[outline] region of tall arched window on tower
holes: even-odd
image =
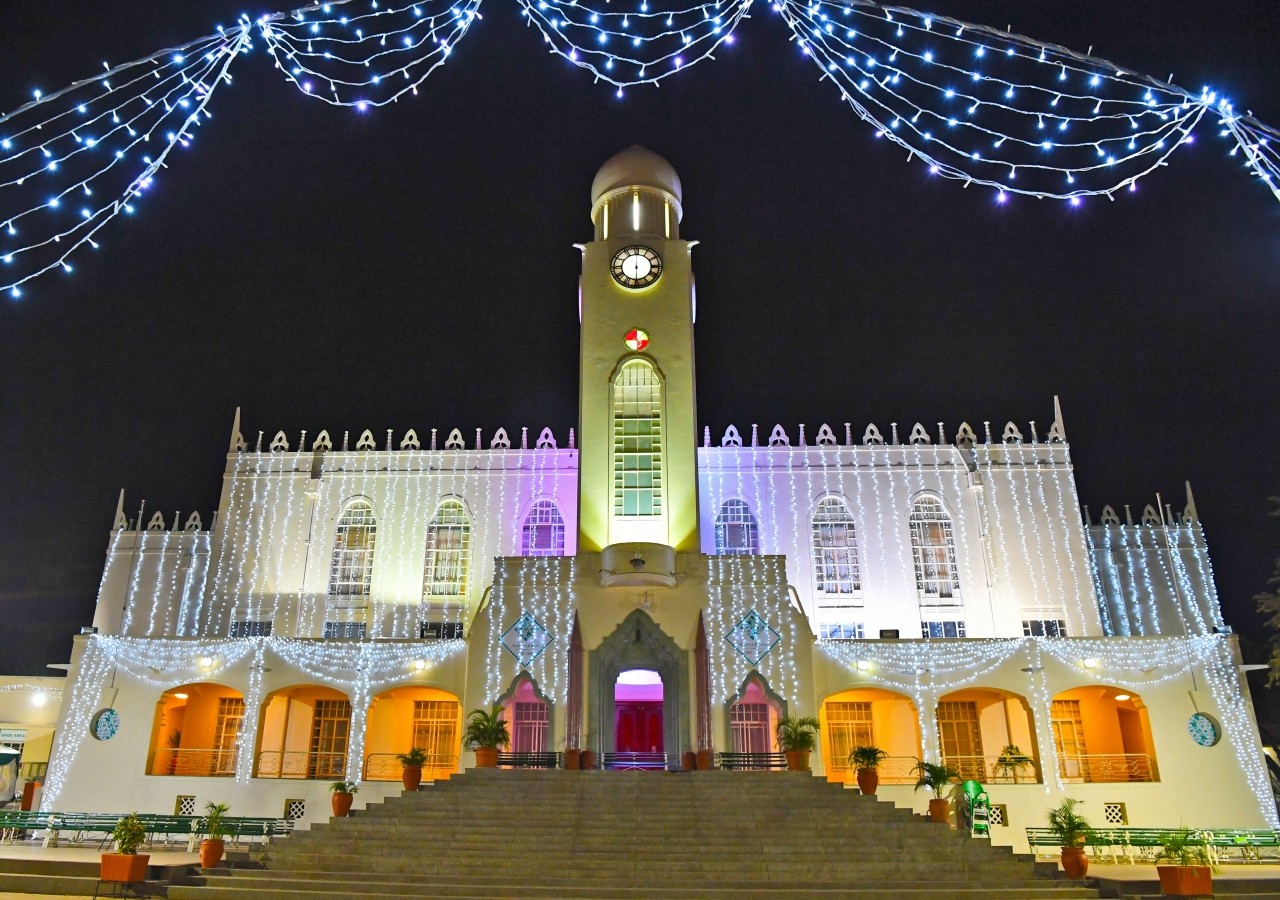
[[[463,637],[468,583],[471,532],[469,519],[462,502],[448,498],[440,504],[428,526],[420,630],[420,638],[458,639]]]
[[[951,519],[941,501],[934,497],[926,496],[917,500],[913,505],[909,520],[919,600],[925,605],[955,605],[951,602],[960,596]]]
[[[347,506],[337,524],[331,563],[328,594],[329,598],[324,633],[324,637],[363,637],[366,625],[364,618],[369,602],[372,569],[376,540],[376,521],[372,504],[366,500],[355,500]]]
[[[526,556],[560,556],[564,554],[565,531],[565,523],[555,503],[550,500],[539,500],[533,504],[523,524],[521,544],[521,555]]]
[[[723,503],[715,521],[716,555],[756,555],[760,553],[758,523],[747,503],[739,499],[729,499]]]
[[[614,516],[656,516],[662,514],[662,434],[661,381],[657,373],[647,361],[637,359],[625,363],[614,382],[613,412],[614,444]]]

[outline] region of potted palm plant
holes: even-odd
[[[1027,768],[1034,770],[1034,760],[1026,754],[1015,744],[1009,744],[1003,748],[993,767],[995,771],[1011,779],[1017,784],[1020,771]]]
[[[221,860],[224,852],[224,838],[228,831],[228,825],[226,821],[229,805],[210,802],[204,808],[204,833],[208,836],[202,842],[200,848],[200,866],[205,869],[216,868]]]
[[[849,755],[848,762],[849,767],[856,769],[856,778],[861,793],[874,796],[878,786],[878,765],[884,760],[888,758],[888,753],[874,746],[860,746],[854,748]]]
[[[946,824],[950,823],[950,803],[943,795],[945,787],[961,778],[958,772],[944,764],[935,764],[922,761],[917,763],[914,771],[919,775],[914,789],[929,788],[935,796],[929,801],[928,811],[931,821]]]
[[[1065,798],[1059,807],[1048,812],[1048,826],[1061,843],[1062,850],[1060,860],[1067,877],[1073,879],[1083,879],[1087,873],[1089,861],[1083,848],[1092,833],[1092,829],[1086,819],[1076,812],[1076,807],[1082,802],[1071,798]]]
[[[815,749],[817,733],[820,726],[818,720],[812,717],[787,717],[780,718],[777,725],[777,741],[780,748],[785,753],[788,771],[804,771],[809,769],[808,754]]]
[[[509,746],[511,740],[507,723],[502,717],[502,707],[495,705],[490,713],[478,708],[471,712],[463,740],[464,746],[474,750],[477,768],[496,768],[499,748]]]
[[[149,854],[137,854],[137,849],[145,839],[146,828],[134,812],[118,821],[112,833],[117,849],[117,853],[105,853],[101,855],[101,866],[100,877],[103,882],[134,884],[145,881],[149,859]]]
[[[423,766],[428,762],[428,756],[424,749],[414,747],[407,754],[398,754],[396,758],[402,764],[402,781],[405,791],[416,791],[421,783]]]
[[[357,782],[343,781],[332,782],[330,789],[332,805],[334,815],[338,817],[346,817],[350,811],[354,800],[354,795],[358,790]]]
[[[1165,841],[1156,858],[1162,893],[1167,896],[1212,896],[1212,866],[1207,846],[1190,828],[1181,827]],[[1170,865],[1159,865],[1162,860],[1168,860]]]

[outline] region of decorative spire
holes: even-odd
[[[129,525],[129,521],[124,511],[124,505],[125,490],[121,489],[119,496],[115,517],[112,529],[118,531],[127,529]]]
[[[232,453],[243,452],[246,448],[246,444],[240,430],[241,414],[240,407],[237,406],[233,422],[233,426],[228,453]]]
[[[1183,512],[1184,518],[1187,522],[1199,522],[1198,512],[1195,503],[1190,482],[1186,480],[1185,484],[1186,494],[1186,506]]]
[[[1054,397],[1054,406],[1055,418],[1048,435],[1047,439],[1049,443],[1053,443],[1057,442],[1066,443],[1065,430],[1059,398],[1056,394]]]

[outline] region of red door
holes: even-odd
[[[664,752],[662,703],[642,701],[616,701],[615,748],[617,752]]]

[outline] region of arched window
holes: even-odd
[[[336,598],[350,598],[361,601],[368,600],[376,538],[376,522],[372,504],[364,500],[358,500],[351,503],[342,514],[337,526],[332,557],[329,588],[329,596]]]
[[[642,360],[632,360],[623,366],[614,383],[613,413],[614,427],[614,516],[653,516],[662,514],[662,446],[661,381],[652,367]]]
[[[815,577],[815,590],[824,594],[852,595],[861,592],[860,572],[854,519],[844,503],[840,498],[831,497],[823,500],[815,511],[812,522],[812,542]]]
[[[533,504],[523,524],[521,547],[521,556],[560,556],[564,554],[565,524],[555,503],[550,500],[539,500]]]
[[[738,499],[730,499],[723,503],[715,521],[716,555],[759,555],[759,537],[757,521],[746,502]]]
[[[440,504],[428,527],[423,598],[456,598],[460,600],[466,597],[470,543],[470,524],[462,503],[456,500],[446,500]]]
[[[913,506],[909,521],[919,599],[927,604],[950,605],[940,602],[960,597],[951,520],[941,501],[933,497],[921,497]]]

